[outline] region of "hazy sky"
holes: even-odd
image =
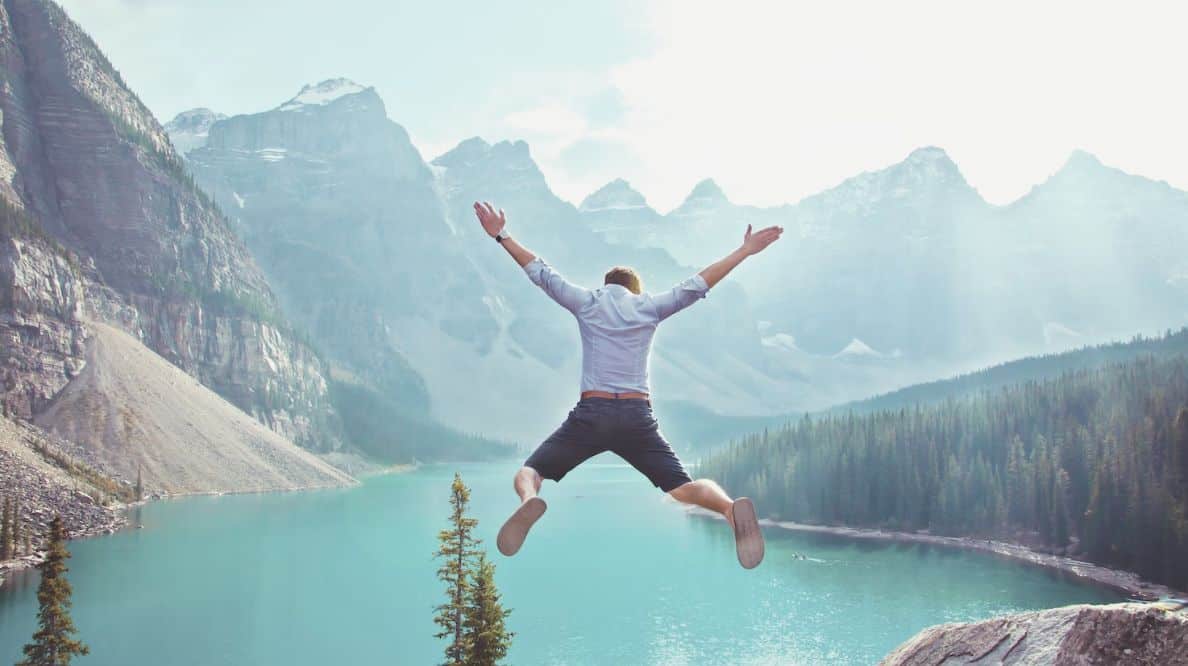
[[[341,75],[379,90],[391,118],[405,126],[428,160],[473,134],[492,140],[525,138],[556,192],[575,203],[605,181],[624,176],[662,212],[678,204],[699,179],[713,176],[735,202],[769,204],[795,201],[859,172],[887,166],[923,144],[945,147],[973,185],[991,202],[1008,203],[1058,168],[1074,148],[1082,147],[1112,165],[1188,189],[1187,14],[1177,2],[791,2],[630,0],[457,2],[445,0],[59,0],[94,37],[129,83],[163,122],[187,107],[207,106],[230,115],[270,109],[292,97],[303,84]]]

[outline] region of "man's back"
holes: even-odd
[[[591,290],[571,284],[545,262],[537,258],[523,267],[529,278],[557,302],[571,312],[577,319],[583,347],[583,363],[581,391],[602,391],[612,393],[650,393],[648,382],[650,350],[656,327],[661,321],[705,296],[709,288],[702,275],[694,275],[670,290],[654,294],[635,294],[622,285],[610,284]]]

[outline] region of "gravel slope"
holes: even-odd
[[[270,491],[350,485],[355,479],[278,435],[122,331],[102,323],[88,323],[94,333],[88,344],[86,367],[35,420],[39,426],[87,448],[104,470],[118,478],[133,480],[141,468],[146,492],[189,493]]]

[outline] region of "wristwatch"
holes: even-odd
[[[498,243],[503,243],[501,242],[511,237],[505,230],[500,230],[495,237],[494,235],[494,240]]]

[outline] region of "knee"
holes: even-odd
[[[689,503],[691,498],[695,496],[697,489],[697,481],[689,481],[667,492],[668,494],[678,501]]]
[[[515,476],[515,482],[527,481],[539,487],[543,480],[540,474],[533,468],[525,466],[519,469]]]

